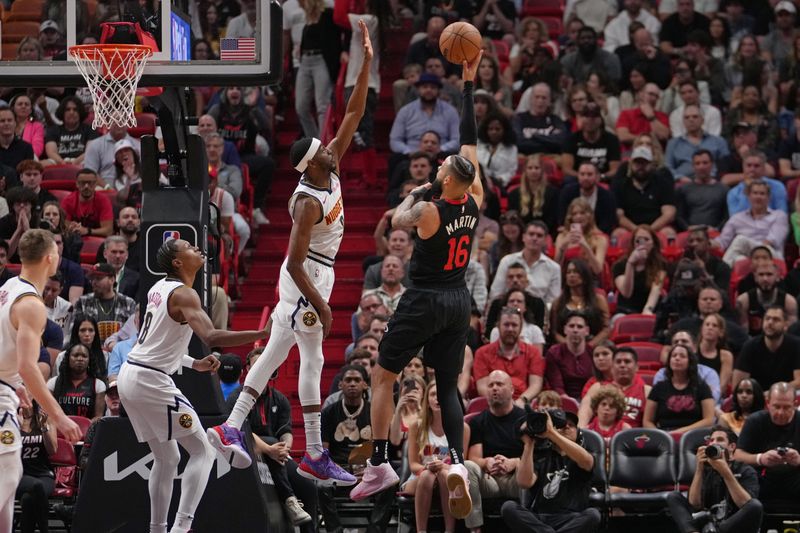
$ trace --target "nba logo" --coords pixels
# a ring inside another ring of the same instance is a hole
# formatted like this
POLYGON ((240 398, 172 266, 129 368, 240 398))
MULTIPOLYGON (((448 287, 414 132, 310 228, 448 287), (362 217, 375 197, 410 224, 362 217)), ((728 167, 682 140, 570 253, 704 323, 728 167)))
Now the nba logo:
POLYGON ((178 231, 165 231, 163 234, 163 242, 165 242, 168 240, 176 239, 174 240, 180 239, 180 232, 178 231))

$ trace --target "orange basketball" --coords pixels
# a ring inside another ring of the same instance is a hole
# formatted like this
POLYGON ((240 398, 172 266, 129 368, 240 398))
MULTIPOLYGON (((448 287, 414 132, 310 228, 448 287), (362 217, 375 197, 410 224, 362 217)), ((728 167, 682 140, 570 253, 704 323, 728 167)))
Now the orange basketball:
POLYGON ((447 26, 443 31, 440 37, 439 44, 441 52, 449 62, 461 65, 465 61, 471 61, 475 59, 481 50, 482 42, 482 37, 478 29, 474 26, 466 22, 456 22, 447 26))

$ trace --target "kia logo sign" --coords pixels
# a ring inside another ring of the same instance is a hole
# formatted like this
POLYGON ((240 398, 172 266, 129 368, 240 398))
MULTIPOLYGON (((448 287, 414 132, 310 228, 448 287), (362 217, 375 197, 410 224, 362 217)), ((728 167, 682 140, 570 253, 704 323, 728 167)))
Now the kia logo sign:
MULTIPOLYGON (((103 477, 104 481, 120 481, 134 474, 139 476, 144 480, 148 480, 151 472, 151 465, 154 460, 153 454, 149 453, 140 459, 124 468, 120 469, 118 462, 118 452, 115 451, 104 458, 103 465, 103 477)), ((231 466, 220 452, 216 450, 216 469, 212 469, 212 476, 215 471, 217 480, 223 477, 230 472, 231 466)), ((178 480, 182 477, 182 473, 177 476, 178 480)))

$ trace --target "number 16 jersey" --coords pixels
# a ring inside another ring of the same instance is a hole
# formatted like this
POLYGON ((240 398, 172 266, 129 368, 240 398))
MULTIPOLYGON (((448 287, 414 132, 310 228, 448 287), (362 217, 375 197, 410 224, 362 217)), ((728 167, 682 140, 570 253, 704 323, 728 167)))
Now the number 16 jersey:
POLYGON ((424 240, 417 235, 414 242, 414 249, 410 262, 409 275, 413 286, 423 288, 453 288, 465 286, 465 274, 472 251, 475 232, 479 218, 479 208, 471 195, 465 194, 463 198, 457 201, 440 198, 432 201, 439 213, 440 225, 436 233, 424 240))
POLYGON ((181 367, 183 355, 187 353, 189 342, 193 333, 188 323, 181 323, 176 321, 169 315, 168 302, 170 295, 177 289, 185 286, 183 282, 174 279, 166 278, 155 283, 149 291, 146 311, 140 325, 138 339, 129 355, 129 360, 160 370, 169 375, 174 373, 181 367))

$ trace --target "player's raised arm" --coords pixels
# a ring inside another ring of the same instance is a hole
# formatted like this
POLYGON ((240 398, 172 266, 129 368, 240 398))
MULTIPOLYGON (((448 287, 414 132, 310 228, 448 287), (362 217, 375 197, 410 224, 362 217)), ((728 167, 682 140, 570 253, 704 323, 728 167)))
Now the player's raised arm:
POLYGON ((48 415, 58 429, 70 442, 74 443, 80 440, 81 433, 76 423, 67 417, 52 394, 48 389, 37 363, 41 344, 41 338, 46 322, 46 311, 43 305, 32 296, 22 298, 13 304, 11 311, 11 322, 18 332, 16 337, 18 371, 28 391, 48 415))
POLYGON ((314 198, 300 194, 294 204, 293 209, 293 223, 288 247, 286 267, 289 274, 301 293, 316 310, 323 328, 323 338, 328 336, 332 322, 332 314, 329 306, 309 278, 303 266, 309 251, 312 227, 322 219, 322 211, 319 201, 314 198))
POLYGON ((344 117, 335 137, 327 147, 334 152, 338 165, 338 161, 346 151, 356 131, 365 111, 366 101, 369 85, 369 79, 373 53, 372 45, 366 23, 360 19, 358 25, 362 34, 363 60, 354 89, 348 102, 344 117))
POLYGON ((174 310, 180 312, 193 331, 207 346, 216 347, 238 346, 254 342, 267 336, 266 330, 230 331, 216 329, 208 315, 202 308, 200 299, 196 291, 189 287, 181 287, 173 292, 169 300, 170 312, 174 310))
POLYGON ((474 108, 474 81, 476 73, 483 55, 482 49, 472 62, 464 61, 462 70, 463 90, 462 116, 460 126, 460 140, 461 146, 460 155, 468 159, 475 166, 475 175, 473 183, 468 191, 473 197, 479 208, 483 203, 484 193, 477 154, 477 127, 474 108))
POLYGON ((439 223, 438 212, 435 206, 431 202, 421 201, 425 194, 431 187, 431 182, 417 187, 411 191, 400 205, 396 207, 392 219, 392 228, 411 229, 413 228, 425 230, 424 233, 429 233, 431 229, 435 230, 439 223))

